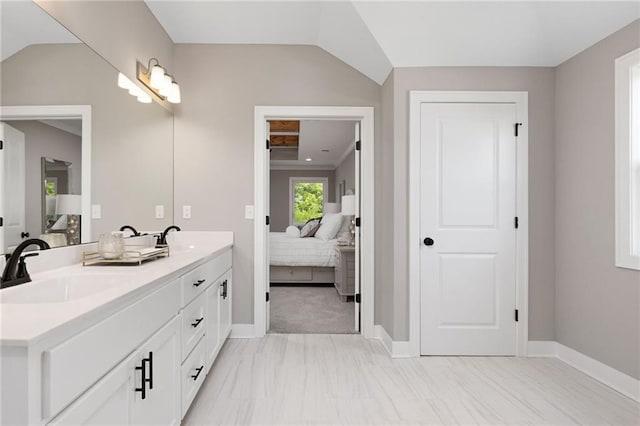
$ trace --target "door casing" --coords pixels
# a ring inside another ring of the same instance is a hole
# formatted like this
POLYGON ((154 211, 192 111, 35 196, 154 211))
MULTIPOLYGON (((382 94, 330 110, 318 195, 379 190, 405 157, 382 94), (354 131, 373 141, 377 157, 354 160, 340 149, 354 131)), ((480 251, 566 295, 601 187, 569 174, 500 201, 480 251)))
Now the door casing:
POLYGON ((255 205, 254 234, 254 337, 263 337, 266 333, 266 302, 265 297, 269 264, 267 258, 267 240, 265 220, 268 210, 264 194, 268 191, 264 177, 269 171, 265 165, 267 135, 265 133, 265 122, 270 120, 313 119, 360 121, 361 125, 361 166, 362 190, 360 195, 361 237, 361 312, 361 334, 368 339, 376 337, 374 331, 374 183, 374 107, 325 107, 303 106, 256 106, 254 112, 254 201, 255 205))
POLYGON ((516 123, 522 123, 518 127, 516 169, 516 210, 519 223, 516 239, 516 304, 519 320, 516 324, 516 356, 525 356, 528 338, 528 232, 529 228, 528 205, 528 92, 504 92, 436 91, 410 91, 410 111, 409 170, 409 230, 408 241, 409 265, 409 356, 418 357, 420 353, 421 320, 420 316, 421 284, 420 250, 421 246, 420 223, 420 130, 421 121, 420 108, 421 103, 511 103, 516 105, 516 123))

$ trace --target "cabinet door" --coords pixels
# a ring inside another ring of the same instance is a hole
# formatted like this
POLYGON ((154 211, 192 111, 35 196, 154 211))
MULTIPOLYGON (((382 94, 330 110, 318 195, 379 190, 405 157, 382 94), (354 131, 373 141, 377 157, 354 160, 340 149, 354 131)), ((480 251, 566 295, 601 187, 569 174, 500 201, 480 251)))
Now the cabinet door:
POLYGON ((232 270, 230 270, 225 273, 221 279, 221 283, 219 293, 220 299, 220 334, 221 344, 227 338, 231 330, 232 310, 232 270))
POLYGON ((151 424, 155 425, 164 424, 180 424, 180 366, 181 362, 180 351, 180 318, 176 316, 153 336, 136 352, 135 361, 134 386, 131 388, 140 389, 144 387, 144 400, 141 390, 133 391, 131 415, 131 423, 136 425, 151 424))
POLYGON ((206 290, 206 328, 205 332, 207 361, 207 371, 215 359, 220 345, 219 311, 219 306, 220 302, 219 291, 220 291, 219 282, 216 282, 206 290))
POLYGON ((88 391, 84 393, 81 397, 48 424, 53 425, 125 425, 130 423, 130 412, 133 395, 132 391, 133 385, 133 356, 118 365, 88 391))

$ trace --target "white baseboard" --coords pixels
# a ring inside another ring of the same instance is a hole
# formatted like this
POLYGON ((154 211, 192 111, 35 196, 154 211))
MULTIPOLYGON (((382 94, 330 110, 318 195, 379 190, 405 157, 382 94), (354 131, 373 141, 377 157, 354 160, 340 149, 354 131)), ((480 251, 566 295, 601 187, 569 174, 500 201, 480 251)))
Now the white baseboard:
POLYGON ((392 339, 386 331, 383 326, 379 325, 375 325, 374 328, 375 337, 382 341, 384 347, 392 358, 410 358, 409 341, 393 341, 392 339))
POLYGON ((255 334, 254 329, 255 329, 254 324, 232 324, 231 334, 230 332, 229 338, 254 338, 255 334))
POLYGON ((605 364, 571 348, 554 341, 528 341, 528 357, 556 357, 564 362, 628 397, 636 401, 640 401, 640 381, 605 364))
POLYGON ((529 341, 527 345, 527 357, 557 357, 557 342, 553 341, 529 341))

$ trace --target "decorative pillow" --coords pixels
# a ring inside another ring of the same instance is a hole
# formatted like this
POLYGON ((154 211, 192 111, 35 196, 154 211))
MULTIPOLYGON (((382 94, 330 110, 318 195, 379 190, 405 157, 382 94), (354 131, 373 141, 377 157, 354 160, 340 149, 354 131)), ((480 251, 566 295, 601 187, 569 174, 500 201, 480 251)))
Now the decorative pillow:
POLYGON ((315 237, 327 241, 335 238, 342 225, 343 219, 342 214, 338 213, 333 213, 331 214, 326 214, 322 219, 320 227, 315 234, 315 237))
POLYGON ((320 223, 321 219, 317 218, 319 219, 312 219, 308 221, 307 222, 302 228, 300 231, 300 238, 313 237, 316 233, 317 231, 320 227, 320 223))
POLYGON ((298 227, 294 226, 288 226, 286 229, 286 233, 287 237, 295 238, 299 238, 300 236, 300 230, 298 227))

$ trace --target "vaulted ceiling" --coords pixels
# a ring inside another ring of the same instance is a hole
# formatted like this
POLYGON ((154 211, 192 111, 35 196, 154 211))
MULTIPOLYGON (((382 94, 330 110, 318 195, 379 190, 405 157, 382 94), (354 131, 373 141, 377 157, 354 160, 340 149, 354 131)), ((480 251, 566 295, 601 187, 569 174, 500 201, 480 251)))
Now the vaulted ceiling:
POLYGON ((384 81, 393 67, 435 66, 555 66, 640 17, 640 1, 554 1, 465 1, 190 1, 146 0, 147 5, 175 43, 299 44, 319 46, 380 84, 384 81))

